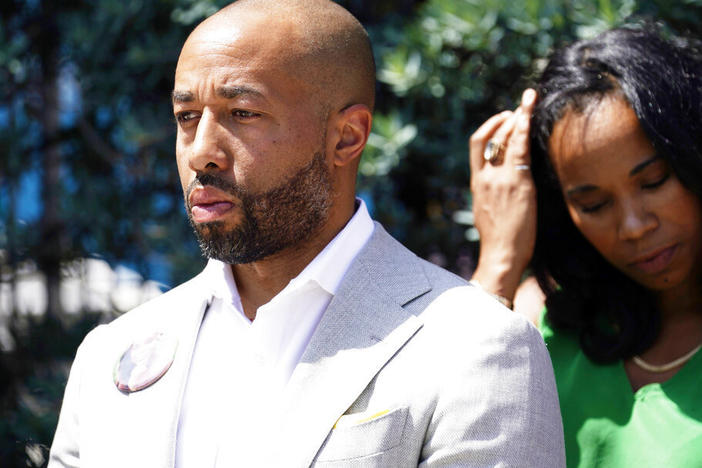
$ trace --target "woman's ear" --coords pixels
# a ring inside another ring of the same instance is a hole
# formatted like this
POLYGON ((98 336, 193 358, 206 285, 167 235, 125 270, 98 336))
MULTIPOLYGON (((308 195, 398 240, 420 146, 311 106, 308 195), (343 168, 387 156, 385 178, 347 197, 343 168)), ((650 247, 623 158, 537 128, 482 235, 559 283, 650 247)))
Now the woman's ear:
POLYGON ((337 139, 334 149, 334 164, 337 166, 346 166, 351 162, 359 158, 367 142, 370 133, 372 122, 372 114, 368 106, 361 104, 355 104, 341 111, 337 116, 337 121, 335 126, 337 139))

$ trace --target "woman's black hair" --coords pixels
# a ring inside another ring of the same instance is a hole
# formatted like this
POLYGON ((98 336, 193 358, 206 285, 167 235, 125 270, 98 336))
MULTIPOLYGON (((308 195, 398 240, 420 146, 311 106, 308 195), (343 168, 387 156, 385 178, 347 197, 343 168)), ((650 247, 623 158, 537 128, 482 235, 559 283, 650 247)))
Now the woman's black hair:
POLYGON ((551 57, 537 85, 539 100, 534 110, 531 129, 532 171, 537 189, 538 229, 532 268, 546 296, 547 318, 553 327, 575 333, 585 354, 597 363, 612 362, 639 354, 650 347, 658 336, 661 319, 654 295, 611 266, 580 233, 569 216, 557 178, 547 152, 549 139, 555 123, 568 112, 583 113, 590 105, 611 94, 623 96, 631 106, 658 155, 665 159, 684 186, 702 200, 702 49, 697 41, 675 37, 666 40, 655 25, 647 24, 642 27, 627 27, 610 30, 590 40, 579 41, 556 51, 551 57))

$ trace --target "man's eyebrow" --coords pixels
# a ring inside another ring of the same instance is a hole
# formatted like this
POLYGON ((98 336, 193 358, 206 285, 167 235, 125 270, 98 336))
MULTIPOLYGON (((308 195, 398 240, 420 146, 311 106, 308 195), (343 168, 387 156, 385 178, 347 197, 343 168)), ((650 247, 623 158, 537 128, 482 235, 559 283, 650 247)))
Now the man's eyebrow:
POLYGON ((228 99, 233 99, 242 95, 252 95, 256 97, 263 97, 262 93, 255 89, 249 87, 243 86, 221 86, 216 89, 216 94, 220 97, 228 99))
POLYGON ((185 103, 194 101, 194 96, 192 92, 186 91, 182 91, 174 90, 172 93, 172 101, 175 105, 175 103, 185 103))
POLYGON ((660 159, 660 155, 654 155, 654 156, 645 161, 642 162, 637 165, 630 171, 629 176, 633 176, 645 169, 648 166, 660 159))
MULTIPOLYGON (((263 94, 259 90, 244 86, 221 86, 216 89, 216 94, 220 97, 227 99, 232 99, 244 95, 251 95, 257 97, 263 97, 263 94)), ((194 94, 189 91, 182 91, 174 90, 172 93, 172 104, 193 102, 195 98, 194 94)))

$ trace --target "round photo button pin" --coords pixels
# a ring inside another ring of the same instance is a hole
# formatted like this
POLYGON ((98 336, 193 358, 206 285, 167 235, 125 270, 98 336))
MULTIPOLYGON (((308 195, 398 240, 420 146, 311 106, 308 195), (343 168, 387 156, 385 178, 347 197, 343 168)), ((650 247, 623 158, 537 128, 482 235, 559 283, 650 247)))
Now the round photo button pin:
POLYGON ((113 374, 114 383, 121 392, 130 393, 142 390, 157 382, 168 370, 173 362, 177 345, 177 339, 161 331, 157 331, 147 336, 143 339, 132 343, 123 354, 114 367, 113 374))

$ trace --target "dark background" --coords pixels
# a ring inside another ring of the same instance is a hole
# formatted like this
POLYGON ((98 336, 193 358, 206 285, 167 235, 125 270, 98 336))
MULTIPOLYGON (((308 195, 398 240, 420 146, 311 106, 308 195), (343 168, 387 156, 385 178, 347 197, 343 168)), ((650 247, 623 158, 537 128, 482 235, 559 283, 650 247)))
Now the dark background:
MULTIPOLYGON (((0 467, 43 466, 53 434, 67 374, 76 346, 91 327, 122 312, 118 304, 85 301, 77 312, 67 313, 62 302, 62 283, 91 258, 138 272, 142 278, 157 280, 167 288, 195 275, 204 265, 185 217, 174 158, 175 131, 169 97, 178 50, 195 24, 229 2, 210 0, 106 0, 4 1, 0 3, 0 316, 0 431, 0 467), (20 308, 23 280, 38 277, 44 306, 30 314, 20 308)), ((515 107, 522 89, 529 84, 553 47, 628 22, 653 19, 677 31, 699 36, 702 25, 702 0, 524 0, 424 0, 372 1, 348 0, 340 2, 359 18, 371 34, 378 66, 378 97, 373 132, 361 164, 358 193, 369 203, 373 216, 416 253, 468 278, 477 250, 475 230, 471 228, 466 146, 469 134, 497 110, 515 107)))

